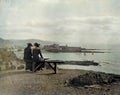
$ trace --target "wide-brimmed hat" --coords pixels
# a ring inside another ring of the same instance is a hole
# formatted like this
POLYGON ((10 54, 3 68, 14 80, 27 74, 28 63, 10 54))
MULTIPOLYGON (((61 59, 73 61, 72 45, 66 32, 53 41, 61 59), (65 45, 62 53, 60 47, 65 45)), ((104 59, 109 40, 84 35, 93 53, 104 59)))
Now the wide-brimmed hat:
POLYGON ((32 44, 31 43, 27 43, 28 46, 32 46, 32 44))
POLYGON ((40 45, 41 44, 35 43, 34 42, 34 46, 39 47, 40 45))

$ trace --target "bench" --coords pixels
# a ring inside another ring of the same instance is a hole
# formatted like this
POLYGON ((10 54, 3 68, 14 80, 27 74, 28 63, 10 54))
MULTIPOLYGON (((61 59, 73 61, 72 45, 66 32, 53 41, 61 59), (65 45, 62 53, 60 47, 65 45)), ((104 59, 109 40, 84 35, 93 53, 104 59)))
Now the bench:
POLYGON ((64 61, 56 60, 45 60, 35 68, 35 64, 34 62, 32 67, 34 68, 32 69, 33 71, 34 72, 44 64, 48 64, 52 69, 53 70, 54 70, 55 75, 57 72, 57 64, 64 63, 64 61), (53 67, 52 65, 53 63, 53 67))

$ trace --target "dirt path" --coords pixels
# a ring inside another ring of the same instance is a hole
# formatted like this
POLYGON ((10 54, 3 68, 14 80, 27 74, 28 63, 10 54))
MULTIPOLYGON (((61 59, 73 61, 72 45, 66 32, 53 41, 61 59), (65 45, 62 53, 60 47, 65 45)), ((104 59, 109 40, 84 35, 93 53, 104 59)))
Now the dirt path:
POLYGON ((88 71, 67 70, 59 70, 59 73, 57 74, 52 74, 52 71, 48 70, 44 70, 46 71, 42 71, 35 73, 33 73, 22 71, 3 73, 0 74, 0 95, 119 95, 120 91, 119 92, 120 84, 115 84, 107 86, 96 88, 88 88, 82 87, 78 88, 70 87, 65 87, 64 84, 65 80, 86 72, 88 71))

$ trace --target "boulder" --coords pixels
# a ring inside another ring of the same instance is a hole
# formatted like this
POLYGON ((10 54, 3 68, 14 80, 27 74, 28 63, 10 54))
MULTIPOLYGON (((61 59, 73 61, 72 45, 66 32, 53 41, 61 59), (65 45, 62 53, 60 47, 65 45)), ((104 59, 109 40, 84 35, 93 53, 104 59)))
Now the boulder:
POLYGON ((114 82, 120 82, 120 75, 109 74, 98 72, 88 72, 88 73, 81 75, 78 76, 71 79, 65 81, 65 85, 70 86, 80 86, 93 85, 98 84, 96 85, 110 84, 114 82))

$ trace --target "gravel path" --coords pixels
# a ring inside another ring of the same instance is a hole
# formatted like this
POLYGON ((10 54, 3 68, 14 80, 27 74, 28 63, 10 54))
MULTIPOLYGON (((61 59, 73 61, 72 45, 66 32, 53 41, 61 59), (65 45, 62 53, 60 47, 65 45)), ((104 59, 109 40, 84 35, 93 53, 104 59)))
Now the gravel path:
POLYGON ((38 73, 33 73, 25 72, 21 71, 23 72, 12 73, 14 72, 2 75, 2 77, 0 79, 0 95, 38 95, 39 92, 39 95, 45 95, 48 93, 45 91, 48 87, 47 88, 48 77, 47 75, 43 77, 43 75, 40 76, 38 73))
POLYGON ((65 87, 64 83, 66 79, 68 79, 78 75, 81 74, 85 73, 87 71, 81 71, 63 70, 59 71, 59 73, 57 74, 52 74, 52 72, 48 70, 49 71, 45 70, 46 71, 41 71, 36 73, 32 73, 23 71, 14 72, 4 73, 0 73, 0 95, 120 95, 120 82, 119 84, 115 84, 101 87, 93 88, 95 87, 87 87, 89 88, 83 87, 78 88, 70 87, 65 87))

